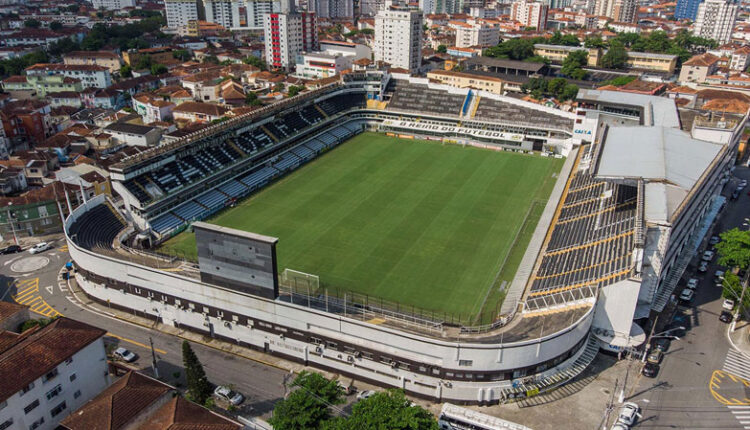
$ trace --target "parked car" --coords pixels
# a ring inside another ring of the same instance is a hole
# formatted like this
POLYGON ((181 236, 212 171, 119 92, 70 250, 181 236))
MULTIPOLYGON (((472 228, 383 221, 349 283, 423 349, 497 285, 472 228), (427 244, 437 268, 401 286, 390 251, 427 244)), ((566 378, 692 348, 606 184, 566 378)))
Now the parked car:
POLYGON ((710 250, 708 250, 704 252, 702 256, 702 260, 706 261, 710 261, 712 260, 714 256, 714 252, 710 250))
POLYGON ((655 349, 651 351, 647 357, 647 362, 650 363, 656 364, 660 364, 661 361, 663 357, 663 352, 657 349, 655 349))
POLYGON ((9 254, 17 253, 22 251, 22 248, 18 245, 10 245, 10 246, 0 249, 0 254, 4 255, 9 254))
POLYGON ((230 389, 229 387, 223 386, 217 386, 214 391, 214 395, 219 398, 228 402, 235 406, 240 405, 245 399, 243 395, 230 389))
POLYGON ((741 191, 740 189, 735 189, 732 194, 730 198, 730 200, 735 200, 738 198, 741 191))
POLYGON ((29 249, 30 254, 37 254, 52 248, 52 245, 46 242, 41 242, 36 244, 29 249))
POLYGON ((629 426, 631 426, 636 423, 637 419, 641 416, 640 411, 640 407, 636 403, 628 402, 623 404, 619 412, 617 422, 629 426))
POLYGON ((730 299, 725 299, 722 305, 722 308, 729 311, 733 310, 735 304, 734 300, 730 299))
POLYGON ((686 289, 683 289, 679 297, 680 300, 689 302, 690 300, 691 302, 694 297, 694 291, 688 288, 684 288, 686 289))
POLYGON ((703 273, 707 272, 709 263, 708 261, 701 261, 697 270, 702 273, 703 273))
POLYGON ((686 284, 687 288, 694 290, 697 289, 699 282, 700 281, 696 278, 690 278, 686 284))
POLYGON ((718 244, 720 241, 720 237, 718 236, 712 236, 709 241, 709 244, 713 246, 714 245, 718 244))
POLYGON ((125 348, 120 347, 113 352, 113 356, 117 359, 130 363, 137 360, 137 355, 125 348))
POLYGON ((652 347, 659 350, 663 352, 666 352, 669 348, 671 341, 669 338, 657 338, 659 339, 654 339, 652 342, 652 347))
POLYGON ((363 400, 368 398, 376 394, 376 392, 372 390, 364 390, 366 391, 361 391, 357 396, 357 400, 363 400))
POLYGON ((717 282, 723 282, 725 272, 722 270, 716 270, 714 275, 716 283, 717 282))
POLYGON ((660 367, 658 364, 652 363, 646 363, 643 368, 641 372, 643 376, 651 378, 655 378, 657 375, 659 371, 660 367))
POLYGON ((732 321, 733 317, 732 313, 728 311, 724 310, 725 311, 722 311, 719 317, 719 320, 724 323, 729 323, 732 321))

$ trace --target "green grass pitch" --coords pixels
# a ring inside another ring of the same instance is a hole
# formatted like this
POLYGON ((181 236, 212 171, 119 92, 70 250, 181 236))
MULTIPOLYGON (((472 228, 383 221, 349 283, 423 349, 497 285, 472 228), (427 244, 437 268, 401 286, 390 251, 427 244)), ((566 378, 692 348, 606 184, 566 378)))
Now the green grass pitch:
MULTIPOLYGON (((208 221, 219 225, 278 237, 278 270, 287 268, 319 275, 321 286, 362 293, 426 310, 465 315, 478 315, 486 298, 496 301, 485 306, 493 309, 500 297, 489 290, 501 266, 506 261, 501 276, 510 282, 540 215, 540 208, 548 198, 564 160, 391 137, 374 133, 365 133, 354 138, 208 221), (520 240, 512 247, 517 234, 520 240), (523 223, 530 212, 529 222, 523 223)), ((161 250, 196 255, 195 234, 185 232, 167 241, 161 250)))

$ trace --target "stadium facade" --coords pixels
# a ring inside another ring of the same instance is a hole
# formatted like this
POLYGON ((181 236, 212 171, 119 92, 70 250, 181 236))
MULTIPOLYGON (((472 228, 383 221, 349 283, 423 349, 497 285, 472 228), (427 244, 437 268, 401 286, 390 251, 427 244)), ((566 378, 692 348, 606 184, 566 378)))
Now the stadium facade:
POLYGON ((660 306, 671 293, 689 255, 718 209, 721 181, 732 164, 745 118, 717 121, 712 118, 694 117, 688 132, 672 100, 582 90, 580 110, 570 113, 480 91, 446 87, 405 75, 365 67, 342 76, 341 81, 208 128, 130 158, 111 168, 113 186, 125 201, 121 210, 99 195, 72 212, 65 224, 70 254, 77 268, 76 281, 91 299, 136 314, 357 379, 405 389, 409 393, 434 400, 467 403, 494 403, 527 397, 561 385, 585 369, 601 347, 617 350, 643 341, 643 333, 633 320, 660 306), (480 327, 454 326, 431 316, 395 312, 369 304, 318 296, 280 286, 275 266, 275 240, 194 224, 206 241, 197 266, 133 248, 134 242, 163 239, 218 211, 365 129, 454 143, 567 158, 495 323, 480 327), (639 134, 638 151, 627 151, 627 133, 639 134))

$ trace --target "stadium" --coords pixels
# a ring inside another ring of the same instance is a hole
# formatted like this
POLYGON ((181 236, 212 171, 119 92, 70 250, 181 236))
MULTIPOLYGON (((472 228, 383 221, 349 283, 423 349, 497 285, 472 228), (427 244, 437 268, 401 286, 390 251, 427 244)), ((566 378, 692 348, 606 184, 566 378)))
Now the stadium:
POLYGON ((733 164, 746 117, 714 117, 678 109, 671 99, 582 89, 577 112, 567 112, 477 90, 452 88, 408 75, 368 66, 342 75, 339 81, 226 121, 127 158, 110 168, 113 187, 124 201, 117 205, 103 196, 92 198, 72 212, 64 226, 79 285, 93 301, 356 379, 405 389, 408 393, 433 400, 483 404, 518 400, 556 388, 585 370, 600 348, 617 351, 643 343, 645 334, 635 321, 663 308, 722 205, 721 187, 733 164))

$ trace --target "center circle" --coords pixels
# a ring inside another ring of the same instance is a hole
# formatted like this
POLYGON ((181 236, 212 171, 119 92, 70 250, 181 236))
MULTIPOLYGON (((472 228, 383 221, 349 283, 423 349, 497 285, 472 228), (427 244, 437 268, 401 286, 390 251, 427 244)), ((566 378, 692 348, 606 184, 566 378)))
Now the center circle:
POLYGON ((14 262, 11 266, 11 270, 15 272, 32 272, 36 270, 40 269, 46 266, 49 262, 49 258, 42 256, 30 256, 32 257, 23 258, 19 260, 14 262))

